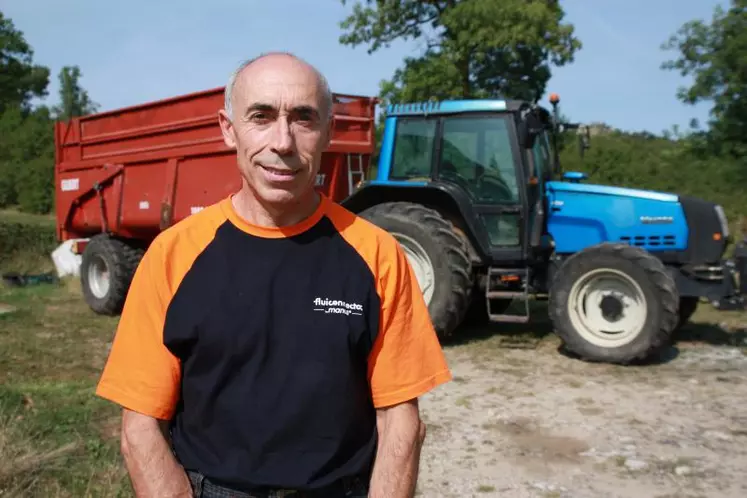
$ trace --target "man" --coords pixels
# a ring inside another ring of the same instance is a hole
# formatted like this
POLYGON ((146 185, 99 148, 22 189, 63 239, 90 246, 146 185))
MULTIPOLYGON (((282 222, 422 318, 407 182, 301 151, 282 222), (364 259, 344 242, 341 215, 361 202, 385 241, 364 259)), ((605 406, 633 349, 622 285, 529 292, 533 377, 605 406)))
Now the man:
POLYGON ((418 415, 418 397, 451 378, 417 283, 400 247, 391 236, 313 190, 322 152, 330 142, 333 114, 331 93, 321 73, 290 54, 274 53, 259 57, 239 69, 226 88, 226 108, 218 115, 226 144, 235 149, 243 186, 240 191, 188 218, 160 234, 148 250, 136 271, 97 394, 123 406, 122 452, 138 497, 234 496, 411 497, 414 493, 424 429, 418 415))

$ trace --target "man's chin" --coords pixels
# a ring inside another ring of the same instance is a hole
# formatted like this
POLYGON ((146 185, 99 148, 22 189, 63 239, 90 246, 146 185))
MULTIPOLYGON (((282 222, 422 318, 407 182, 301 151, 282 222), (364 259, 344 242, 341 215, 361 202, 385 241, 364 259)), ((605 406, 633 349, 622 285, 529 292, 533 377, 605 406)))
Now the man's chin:
POLYGON ((285 186, 281 187, 272 185, 264 185, 257 189, 256 190, 256 194, 263 202, 273 204, 291 204, 300 202, 310 197, 310 192, 306 188, 297 185, 291 186, 285 186))

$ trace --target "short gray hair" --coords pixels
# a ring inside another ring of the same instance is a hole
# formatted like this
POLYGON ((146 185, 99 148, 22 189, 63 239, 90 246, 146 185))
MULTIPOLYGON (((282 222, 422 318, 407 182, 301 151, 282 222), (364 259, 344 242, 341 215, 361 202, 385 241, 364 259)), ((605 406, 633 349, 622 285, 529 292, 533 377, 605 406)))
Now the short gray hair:
POLYGON ((322 93, 323 103, 326 109, 327 115, 327 119, 331 119, 333 114, 333 96, 327 80, 319 70, 301 58, 291 53, 279 51, 280 52, 267 52, 243 62, 233 71, 225 88, 224 93, 224 108, 229 117, 233 119, 232 96, 236 81, 241 72, 253 63, 264 57, 274 55, 283 55, 291 57, 310 67, 316 74, 322 89, 322 93))

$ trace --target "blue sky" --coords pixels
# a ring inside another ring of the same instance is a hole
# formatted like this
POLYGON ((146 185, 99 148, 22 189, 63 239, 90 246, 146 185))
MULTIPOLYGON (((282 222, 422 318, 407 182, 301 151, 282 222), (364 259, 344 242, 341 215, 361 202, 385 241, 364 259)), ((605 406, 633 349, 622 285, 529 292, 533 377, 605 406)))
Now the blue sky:
MULTIPOLYGON (((416 43, 397 43, 370 56, 362 46, 355 49, 338 44, 339 24, 352 7, 342 6, 339 0, 193 0, 105 2, 90 0, 3 0, 0 8, 24 34, 35 51, 35 61, 51 68, 50 102, 57 102, 57 73, 63 65, 79 65, 83 73, 82 84, 102 111, 224 85, 231 71, 241 60, 269 50, 290 50, 317 66, 328 78, 334 92, 376 95, 380 79, 389 78, 405 56, 419 53, 416 43)), ((675 124, 686 127, 692 117, 705 121, 709 106, 687 107, 676 100, 676 90, 687 81, 675 73, 663 71, 658 66, 670 56, 659 47, 683 23, 694 18, 710 19, 715 4, 726 5, 726 0, 562 0, 562 4, 584 46, 571 65, 555 69, 547 91, 560 93, 563 112, 576 122, 602 121, 624 130, 647 130, 657 134, 675 124)))

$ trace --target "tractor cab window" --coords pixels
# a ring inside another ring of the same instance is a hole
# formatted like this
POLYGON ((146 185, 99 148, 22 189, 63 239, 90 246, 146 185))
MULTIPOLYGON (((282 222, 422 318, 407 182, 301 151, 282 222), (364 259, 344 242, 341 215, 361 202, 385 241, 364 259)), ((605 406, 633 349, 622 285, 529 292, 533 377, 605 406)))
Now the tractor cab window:
POLYGON ((477 202, 483 203, 514 204, 519 203, 519 194, 516 175, 515 162, 509 131, 510 123, 506 117, 498 116, 485 117, 475 116, 464 117, 458 116, 444 118, 441 148, 441 158, 438 170, 439 179, 460 185, 477 202))
POLYGON ((392 159, 390 178, 395 179, 430 179, 432 167, 432 160, 437 120, 418 118, 412 119, 400 118, 397 123, 394 142, 394 151, 392 159))

